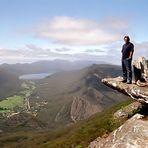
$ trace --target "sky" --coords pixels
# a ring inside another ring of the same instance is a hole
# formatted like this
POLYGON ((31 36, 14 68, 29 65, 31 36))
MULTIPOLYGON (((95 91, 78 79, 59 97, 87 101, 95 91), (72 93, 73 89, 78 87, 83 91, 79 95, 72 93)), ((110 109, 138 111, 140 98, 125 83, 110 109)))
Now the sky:
POLYGON ((73 60, 95 60, 115 64, 120 64, 121 54, 121 50, 123 43, 123 37, 126 35, 130 35, 131 41, 135 45, 134 60, 139 56, 144 56, 148 59, 148 28, 147 30, 148 22, 148 1, 144 0, 72 0, 0 0, 0 63, 21 63, 32 62, 40 60, 52 60, 56 59, 73 60))

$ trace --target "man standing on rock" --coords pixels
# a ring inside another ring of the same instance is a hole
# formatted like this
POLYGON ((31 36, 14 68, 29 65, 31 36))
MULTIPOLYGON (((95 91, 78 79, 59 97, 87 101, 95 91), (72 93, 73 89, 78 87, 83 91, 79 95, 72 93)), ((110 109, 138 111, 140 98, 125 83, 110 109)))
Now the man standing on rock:
POLYGON ((134 46, 130 41, 130 40, 129 36, 125 36, 124 39, 125 44, 123 45, 122 49, 121 53, 122 51, 122 65, 123 77, 123 81, 121 82, 125 83, 130 84, 132 83, 132 67, 131 62, 132 64, 132 58, 134 50, 134 46))

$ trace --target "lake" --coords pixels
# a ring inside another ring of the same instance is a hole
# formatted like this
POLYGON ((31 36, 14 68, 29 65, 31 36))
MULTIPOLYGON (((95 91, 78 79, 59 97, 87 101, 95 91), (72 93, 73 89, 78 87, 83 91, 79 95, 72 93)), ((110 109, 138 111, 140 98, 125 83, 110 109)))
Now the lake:
POLYGON ((40 73, 36 74, 27 74, 19 76, 19 79, 26 80, 37 80, 46 78, 46 77, 51 75, 54 73, 40 73))

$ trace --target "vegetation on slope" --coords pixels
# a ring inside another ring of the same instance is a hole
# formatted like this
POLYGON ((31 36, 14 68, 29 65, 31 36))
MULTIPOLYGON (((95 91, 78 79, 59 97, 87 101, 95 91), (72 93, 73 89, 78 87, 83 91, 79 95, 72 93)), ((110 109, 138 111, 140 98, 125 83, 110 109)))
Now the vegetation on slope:
POLYGON ((20 90, 21 82, 18 78, 19 77, 8 70, 3 68, 0 68, 0 100, 2 100, 8 97, 16 95, 20 90))
POLYGON ((32 148, 34 147, 39 148, 37 147, 44 148, 44 147, 51 148, 86 148, 91 141, 92 141, 99 136, 102 136, 109 133, 121 125, 122 123, 113 119, 113 113, 124 106, 128 105, 133 101, 129 100, 119 104, 107 109, 100 113, 97 113, 88 119, 69 126, 65 128, 59 130, 49 131, 45 131, 25 132, 6 133, 6 134, 0 133, 0 146, 3 147, 17 147, 32 148))
POLYGON ((13 111, 17 108, 26 108, 25 103, 26 105, 26 101, 25 99, 30 96, 32 92, 35 88, 34 83, 31 81, 24 81, 21 85, 21 87, 20 92, 17 92, 17 95, 11 96, 4 99, 3 98, 1 102, 0 100, 0 112, 9 112, 13 111))

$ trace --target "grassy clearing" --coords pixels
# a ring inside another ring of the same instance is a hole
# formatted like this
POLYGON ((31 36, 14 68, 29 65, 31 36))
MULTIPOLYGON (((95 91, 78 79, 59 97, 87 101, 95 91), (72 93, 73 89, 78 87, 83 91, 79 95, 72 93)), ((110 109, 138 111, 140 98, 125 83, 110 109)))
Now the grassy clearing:
POLYGON ((1 110, 0 111, 4 111, 13 110, 14 108, 20 106, 18 107, 22 107, 24 103, 24 97, 22 96, 18 96, 14 95, 16 96, 9 97, 4 100, 0 102, 0 108, 1 110))
POLYGON ((25 106, 24 105, 25 98, 30 96, 32 92, 35 88, 34 83, 30 81, 24 81, 21 86, 22 88, 21 92, 20 90, 20 95, 16 95, 9 97, 2 101, 0 101, 0 111, 1 113, 5 112, 9 112, 13 110, 15 110, 13 109, 17 107, 21 108, 25 106))

